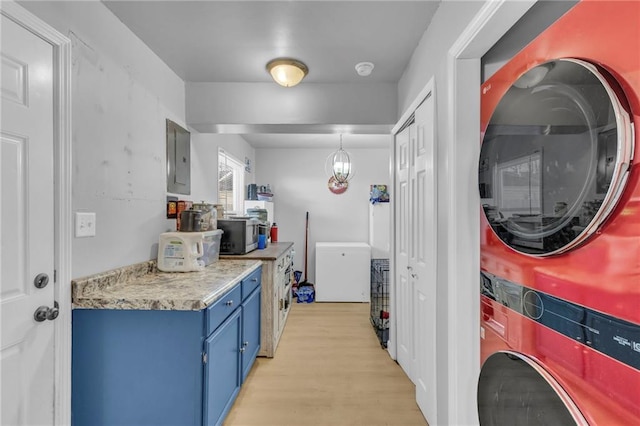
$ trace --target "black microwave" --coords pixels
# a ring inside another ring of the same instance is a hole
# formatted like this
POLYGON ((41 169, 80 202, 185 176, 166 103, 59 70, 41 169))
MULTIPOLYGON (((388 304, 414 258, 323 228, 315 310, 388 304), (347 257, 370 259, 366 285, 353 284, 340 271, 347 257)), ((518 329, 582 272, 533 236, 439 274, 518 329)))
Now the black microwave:
POLYGON ((220 254, 224 254, 239 255, 248 253, 256 249, 258 245, 259 221, 254 218, 237 218, 233 219, 219 219, 217 222, 217 228, 223 230, 220 246, 220 254))

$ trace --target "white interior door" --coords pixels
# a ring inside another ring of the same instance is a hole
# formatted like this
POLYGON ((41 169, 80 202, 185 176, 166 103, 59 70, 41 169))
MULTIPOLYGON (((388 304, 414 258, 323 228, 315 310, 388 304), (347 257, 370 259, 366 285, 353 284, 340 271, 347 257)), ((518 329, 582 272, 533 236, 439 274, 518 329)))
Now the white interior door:
POLYGON ((395 288, 396 301, 395 305, 397 361, 409 378, 413 379, 414 352, 413 347, 413 304, 412 300, 413 290, 409 272, 409 264, 413 229, 411 227, 411 199, 410 184, 411 140, 415 134, 415 126, 411 124, 395 136, 395 216, 396 220, 395 237, 395 288))
POLYGON ((54 133, 53 94, 53 49, 51 45, 6 17, 1 16, 1 83, 0 152, 1 170, 0 185, 1 207, 0 211, 1 261, 0 305, 1 309, 1 423, 8 425, 49 425, 54 423, 54 324, 51 320, 35 321, 34 314, 39 306, 52 307, 54 302, 54 220, 53 137, 54 133), (33 282, 39 274, 46 274, 50 282, 43 288, 37 288, 33 282))
POLYGON ((414 230, 413 251, 410 262, 410 278, 414 283, 414 313, 415 335, 414 343, 415 351, 415 363, 414 382, 416 386, 416 400, 425 417, 430 424, 437 424, 436 410, 437 406, 436 395, 436 310, 436 260, 437 254, 436 249, 437 227, 436 213, 437 199, 434 118, 434 98, 432 92, 415 112, 416 138, 414 166, 411 173, 413 188, 412 226, 414 230))

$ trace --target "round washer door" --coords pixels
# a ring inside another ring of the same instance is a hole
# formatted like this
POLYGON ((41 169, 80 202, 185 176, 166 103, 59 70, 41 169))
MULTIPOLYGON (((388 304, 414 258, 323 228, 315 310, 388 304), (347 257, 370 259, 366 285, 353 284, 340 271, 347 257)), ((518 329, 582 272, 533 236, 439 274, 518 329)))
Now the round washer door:
POLYGON ((571 399, 557 382, 535 362, 519 354, 511 352, 497 352, 489 357, 482 366, 477 391, 479 422, 481 426, 523 425, 529 426, 558 425, 587 425, 586 420, 579 411, 571 399))
POLYGON ((565 252, 581 244, 601 226, 614 208, 624 189, 634 149, 633 131, 626 105, 617 96, 622 93, 611 76, 602 69, 584 61, 573 59, 560 59, 537 65, 518 78, 500 100, 493 113, 484 134, 479 164, 479 191, 486 219, 499 239, 516 251, 532 256, 546 256, 565 252))

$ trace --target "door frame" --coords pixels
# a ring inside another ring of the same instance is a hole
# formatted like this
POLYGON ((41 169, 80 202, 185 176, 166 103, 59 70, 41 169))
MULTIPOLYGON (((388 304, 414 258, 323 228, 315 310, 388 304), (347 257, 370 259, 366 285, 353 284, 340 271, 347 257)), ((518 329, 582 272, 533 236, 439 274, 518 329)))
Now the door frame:
POLYGON ((71 191, 72 160, 71 153, 71 41, 66 37, 12 0, 3 0, 0 4, 0 13, 50 44, 53 48, 54 135, 54 156, 53 161, 54 175, 54 297, 59 304, 60 312, 54 323, 54 425, 71 424, 71 260, 72 214, 71 191))
MULTIPOLYGON (((479 153, 481 58, 538 0, 497 0, 486 2, 449 49, 446 60, 447 78, 439 92, 439 103, 446 103, 445 114, 439 114, 436 104, 436 115, 442 120, 436 138, 437 148, 447 160, 438 182, 439 202, 446 202, 447 219, 438 223, 445 228, 446 238, 438 238, 439 251, 437 268, 438 280, 445 287, 442 291, 447 301, 441 323, 442 329, 436 337, 438 360, 446 360, 437 382, 438 406, 438 424, 478 424, 477 409, 476 384, 480 369, 479 299, 478 278, 480 253, 479 244, 480 201, 477 191, 477 175, 468 171, 476 169, 479 153)), ((404 124, 432 88, 434 76, 431 76, 425 86, 402 114, 392 132, 392 136, 404 124)), ((395 314, 391 312, 389 352, 393 359, 397 358, 395 335, 395 314)), ((390 276, 394 277, 394 263, 395 217, 392 209, 392 224, 390 276)), ((390 286, 390 299, 395 300, 395 285, 390 286)), ((395 186, 395 172, 392 167, 390 180, 395 186)), ((396 160, 392 156, 391 165, 396 160)))

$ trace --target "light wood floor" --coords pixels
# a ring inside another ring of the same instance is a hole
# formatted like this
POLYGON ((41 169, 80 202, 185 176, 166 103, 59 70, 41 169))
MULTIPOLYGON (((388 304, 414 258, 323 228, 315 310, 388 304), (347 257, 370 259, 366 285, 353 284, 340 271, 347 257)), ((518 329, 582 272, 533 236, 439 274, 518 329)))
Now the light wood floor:
POLYGON ((258 358, 224 424, 228 426, 272 425, 364 425, 368 426, 381 425, 407 426, 427 424, 415 403, 415 387, 400 368, 381 347, 369 320, 369 305, 360 303, 324 303, 294 304, 274 359, 258 358))

